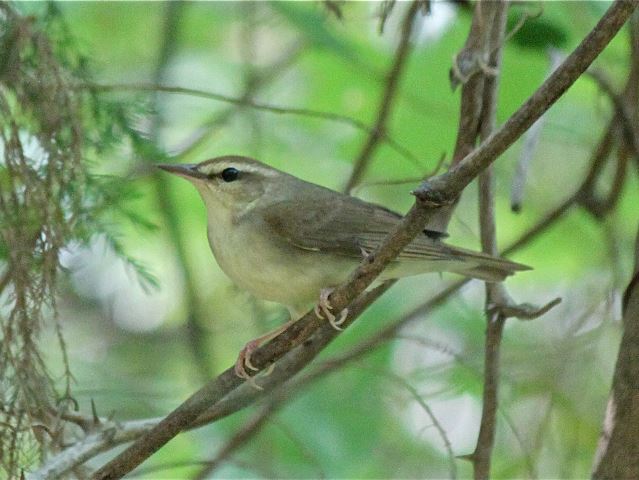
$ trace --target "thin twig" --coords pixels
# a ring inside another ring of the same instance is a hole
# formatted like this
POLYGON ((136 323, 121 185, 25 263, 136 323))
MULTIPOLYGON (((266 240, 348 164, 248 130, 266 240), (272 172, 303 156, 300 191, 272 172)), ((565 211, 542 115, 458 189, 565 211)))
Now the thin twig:
MULTIPOLYGON (((242 97, 235 97, 207 91, 182 87, 159 85, 151 83, 132 83, 106 84, 88 83, 76 83, 73 87, 87 89, 97 92, 107 92, 121 90, 170 93, 187 95, 219 101, 263 111, 279 114, 310 117, 342 123, 369 134, 374 134, 373 130, 364 123, 354 118, 344 115, 304 108, 284 107, 258 102, 250 98, 242 97)), ((387 134, 383 133, 382 138, 393 150, 417 167, 421 169, 420 159, 387 134)))
MULTIPOLYGON (((499 363, 500 344, 506 317, 499 309, 493 312, 489 311, 492 305, 501 305, 506 297, 505 288, 500 284, 494 284, 486 282, 486 306, 487 324, 485 344, 484 376, 482 402, 482 413, 476 447, 471 457, 474 476, 476 480, 489 478, 495 432, 496 416, 498 405, 499 363)), ((502 46, 505 33, 507 14, 509 3, 503 0, 494 4, 495 9, 489 43, 491 52, 490 65, 495 74, 485 79, 483 93, 482 110, 480 124, 480 137, 483 142, 493 132, 496 121, 496 111, 499 80, 499 74, 501 70, 502 46)), ((496 236, 495 205, 495 185, 493 167, 489 166, 479 177, 479 216, 482 251, 491 255, 496 255, 498 251, 496 236)))
POLYGON ((410 48, 410 39, 417 14, 420 8, 420 0, 413 0, 411 5, 403 21, 399 45, 395 54, 394 60, 386 81, 383 94, 379 105, 375 122, 371 132, 354 163, 353 170, 346 183, 344 191, 349 194, 355 185, 360 181, 380 141, 384 137, 387 127, 387 123, 398 88, 400 79, 405 67, 410 48))
POLYGON ((446 157, 443 153, 436 165, 428 172, 424 175, 417 177, 406 178, 393 180, 362 182, 354 186, 350 193, 353 194, 363 189, 378 186, 388 186, 395 185, 414 184, 419 183, 437 174, 445 163, 446 157))
MULTIPOLYGON (((589 69, 587 73, 590 77, 594 79, 598 85, 606 94, 611 100, 617 113, 621 119, 622 128, 627 141, 635 156, 639 156, 639 128, 635 123, 631 109, 631 103, 627 102, 623 95, 617 94, 606 74, 600 70, 596 69, 589 69)), ((629 84, 627 88, 632 87, 629 84)))
MULTIPOLYGON (((262 89, 284 73, 298 60, 300 56, 305 50, 306 44, 300 39, 296 39, 282 56, 270 65, 253 74, 245 86, 244 92, 239 98, 241 103, 246 103, 250 101, 254 101, 254 96, 262 89)), ((207 138, 209 134, 215 131, 216 127, 220 126, 226 123, 238 112, 237 105, 233 105, 220 112, 217 113, 201 124, 197 130, 189 135, 187 139, 180 142, 168 150, 177 159, 191 155, 207 138)))
POLYGON ((422 397, 422 396, 413 385, 400 375, 397 375, 390 372, 381 372, 374 369, 374 373, 388 378, 397 383, 407 390, 424 411, 430 419, 437 432, 441 439, 447 454, 449 463, 449 470, 450 478, 454 480, 457 478, 457 473, 456 460, 451 443, 445 430, 430 407, 422 397))
POLYGON ((587 73, 598 85, 603 92, 607 94, 615 108, 615 112, 595 152, 598 159, 597 168, 591 170, 590 176, 581 191, 579 201, 594 217, 601 220, 616 204, 620 196, 625 180, 629 155, 639 161, 639 129, 636 124, 639 117, 639 108, 637 104, 639 97, 639 34, 637 25, 639 21, 635 19, 629 29, 630 45, 630 69, 625 87, 621 93, 617 93, 607 75, 599 69, 589 68, 587 73), (602 174, 604 166, 612 151, 617 143, 616 162, 616 169, 612 184, 607 194, 602 196, 597 194, 596 190, 598 177, 602 174))

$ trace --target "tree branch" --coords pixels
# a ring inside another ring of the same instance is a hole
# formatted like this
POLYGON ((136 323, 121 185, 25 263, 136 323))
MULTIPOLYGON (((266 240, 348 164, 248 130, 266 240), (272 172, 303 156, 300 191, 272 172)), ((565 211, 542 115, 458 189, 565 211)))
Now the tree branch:
POLYGON ((598 55, 616 34, 637 6, 633 0, 616 0, 598 23, 582 42, 518 110, 490 137, 448 172, 428 182, 416 192, 417 196, 425 201, 449 200, 460 193, 493 159, 500 155, 555 103, 558 98, 583 74, 598 55))
MULTIPOLYGON (((613 378, 612 386, 606 410, 602 432, 595 455, 592 479, 626 479, 639 478, 639 442, 637 436, 637 429, 639 425, 639 230, 635 246, 634 273, 623 296, 622 307, 622 318, 623 332, 613 378)), ((626 139, 634 155, 639 158, 639 153, 628 136, 634 136, 635 142, 639 138, 636 121, 639 116, 637 104, 639 89, 637 82, 639 78, 639 13, 635 12, 630 23, 631 69, 628 82, 623 94, 632 110, 625 110, 626 106, 615 102, 617 114, 623 115, 626 126, 626 139)))
MULTIPOLYGON (((482 403, 482 413, 476 447, 471 456, 475 480, 489 478, 492 452, 494 444, 496 417, 498 405, 499 370, 500 345, 506 317, 499 308, 507 297, 504 286, 500 284, 492 284, 487 282, 485 286, 486 290, 486 304, 487 326, 485 344, 484 375, 482 403), (498 309, 492 309, 496 304, 498 309)), ((501 69, 502 45, 505 33, 507 13, 509 5, 507 1, 493 2, 495 12, 489 44, 491 52, 490 68, 496 73, 484 81, 483 104, 480 125, 480 136, 483 142, 492 133, 496 120, 496 112, 499 78, 501 69)), ((495 184, 493 168, 489 166, 479 177, 479 216, 482 251, 495 256, 498 252, 496 234, 495 209, 495 184)))
POLYGON ((622 311, 624 329, 614 373, 612 387, 606 411, 603 429, 597 450, 593 472, 593 479, 639 479, 639 441, 637 435, 637 429, 639 425, 639 230, 635 248, 635 259, 634 274, 625 292, 622 311))
MULTIPOLYGON (((454 58, 449 74, 452 88, 462 85, 458 129, 451 165, 455 166, 476 147, 480 131, 485 99, 484 94, 486 83, 490 77, 497 73, 491 65, 491 56, 494 60, 494 52, 491 53, 491 27, 494 23, 498 2, 487 2, 482 4, 478 2, 475 6, 471 26, 463 47, 454 58)), ((429 222, 427 229, 442 232, 446 232, 459 199, 455 199, 451 204, 440 209, 429 222)))

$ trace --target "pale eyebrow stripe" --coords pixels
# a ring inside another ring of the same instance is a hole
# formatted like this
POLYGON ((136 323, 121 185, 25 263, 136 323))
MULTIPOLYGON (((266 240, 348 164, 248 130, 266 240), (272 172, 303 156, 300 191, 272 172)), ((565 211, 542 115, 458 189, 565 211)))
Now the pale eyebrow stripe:
POLYGON ((276 173, 268 169, 261 168, 250 165, 238 165, 238 163, 232 162, 219 163, 204 165, 201 171, 207 175, 216 174, 220 174, 224 169, 233 167, 234 168, 241 172, 252 173, 260 173, 266 176, 272 177, 276 173))

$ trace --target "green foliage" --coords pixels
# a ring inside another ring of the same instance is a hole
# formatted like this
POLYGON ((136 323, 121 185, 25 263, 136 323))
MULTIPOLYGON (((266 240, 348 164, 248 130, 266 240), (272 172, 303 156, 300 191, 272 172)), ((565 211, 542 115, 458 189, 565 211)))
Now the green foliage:
MULTIPOLYGON (((240 347, 284 317, 281 308, 260 303, 233 287, 213 260, 206 239, 206 220, 196 192, 182 181, 149 175, 152 161, 197 161, 227 153, 249 154, 307 180, 341 189, 367 134, 331 121, 270 113, 190 96, 100 89, 91 85, 154 81, 166 14, 164 3, 24 3, 15 5, 24 15, 0 25, 0 93, 8 113, 0 117, 4 148, 0 169, 0 235, 0 273, 12 271, 0 313, 4 328, 19 340, 0 354, 13 356, 3 367, 1 426, 20 443, 7 471, 35 465, 41 452, 31 430, 18 429, 32 417, 15 415, 17 402, 35 412, 31 399, 49 406, 71 394, 86 414, 93 399, 99 413, 123 421, 165 414, 201 386, 200 364, 217 373, 232 364, 240 347), (60 253, 95 244, 98 237, 134 275, 118 276, 108 255, 93 253, 60 275, 60 253), (32 363, 27 384, 10 371, 13 360, 32 363), (17 284, 26 291, 26 313, 15 316, 17 284), (64 325, 68 362, 60 353, 55 317, 64 325), (203 134, 195 150, 172 159, 197 133, 203 134), (49 233, 34 244, 23 240, 44 227, 49 233), (198 356, 195 340, 205 343, 209 356, 198 356), (155 136, 148 135, 151 117, 159 126, 155 136), (199 308, 204 324, 190 321, 199 308), (70 366, 78 383, 71 391, 70 366), (25 138, 38 138, 32 150, 25 138)), ((412 386, 443 424, 455 455, 468 455, 474 446, 481 404, 484 343, 483 286, 474 281, 453 300, 415 319, 394 338, 300 392, 251 441, 224 462, 213 478, 446 478, 450 475, 448 454, 428 417, 405 384, 412 386)), ((562 306, 534 322, 508 322, 504 338, 501 399, 493 473, 495 477, 579 478, 589 474, 618 337, 616 298, 628 272, 639 196, 634 176, 625 188, 619 207, 603 224, 576 207, 513 258, 536 268, 507 281, 515 300, 540 304, 558 295, 564 298, 562 306)), ((212 2, 184 4, 173 55, 165 67, 165 84, 205 90, 241 98, 244 94, 261 103, 334 112, 372 125, 392 60, 402 2, 396 2, 380 36, 375 11, 365 2, 345 2, 341 21, 315 3, 212 2), (276 63, 296 44, 301 52, 288 62, 276 63)), ((390 116, 388 133, 420 159, 413 164, 384 144, 375 152, 357 195, 403 212, 409 207, 416 178, 434 169, 444 152, 449 163, 458 127, 459 94, 450 91, 447 68, 467 36, 471 18, 460 10, 441 35, 415 42, 390 116), (405 179, 406 184, 366 184, 405 179)), ((610 114, 607 102, 587 80, 580 80, 549 113, 530 172, 522 214, 510 213, 509 198, 513 169, 521 147, 517 144, 496 162, 499 247, 516 239, 579 186, 598 133, 610 114)), ((603 4, 544 3, 541 17, 528 19, 505 47, 498 116, 502 122, 530 95, 548 73, 547 47, 571 49, 600 16, 603 4)), ((192 478, 260 407, 179 437, 151 458, 139 471, 141 478, 192 478)), ((399 282, 309 367, 343 354, 438 291, 452 276, 431 275, 399 282)), ((450 227, 451 243, 475 249, 478 244, 476 190, 472 186, 463 196, 450 227)), ((621 35, 599 61, 615 75, 626 67, 627 41, 621 35)), ((457 459, 458 479, 472 475, 470 464, 457 459)), ((513 28, 525 8, 514 4, 508 27, 513 28)))
POLYGON ((567 29, 555 19, 550 19, 545 16, 540 14, 531 18, 527 18, 519 27, 518 24, 521 18, 521 12, 517 12, 509 15, 508 22, 509 31, 517 28, 513 36, 513 42, 522 48, 539 50, 545 52, 549 47, 562 48, 567 45, 569 36, 567 29))
POLYGON ((116 238, 115 227, 107 218, 125 217, 139 225, 148 225, 149 221, 126 209, 123 203, 131 193, 129 186, 121 181, 107 181, 91 172, 99 155, 111 150, 127 136, 134 141, 140 136, 130 128, 125 116, 127 107, 106 101, 80 86, 90 78, 87 58, 80 54, 57 7, 50 2, 39 16, 22 16, 8 4, 0 5, 0 124, 0 260, 3 278, 2 289, 8 288, 7 305, 0 315, 1 333, 0 378, 11 387, 1 389, 2 419, 0 426, 0 468, 8 477, 15 478, 38 457, 23 452, 33 452, 37 424, 47 425, 46 413, 63 399, 71 397, 71 367, 66 361, 65 345, 58 321, 54 323, 64 361, 64 390, 59 394, 42 351, 39 337, 55 307, 61 250, 73 244, 87 245, 95 235, 101 234, 109 239, 115 252, 124 258, 147 284, 155 284, 154 278, 143 265, 125 254, 125 250, 116 238))

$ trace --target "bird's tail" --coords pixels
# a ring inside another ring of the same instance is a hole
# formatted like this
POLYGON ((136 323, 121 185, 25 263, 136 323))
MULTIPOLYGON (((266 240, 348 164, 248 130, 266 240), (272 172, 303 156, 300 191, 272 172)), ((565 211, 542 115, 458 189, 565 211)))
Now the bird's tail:
POLYGON ((512 275, 518 271, 532 270, 531 267, 504 259, 479 252, 475 252, 455 247, 455 254, 460 256, 466 261, 461 264, 464 266, 455 272, 488 282, 501 282, 508 276, 512 275))

